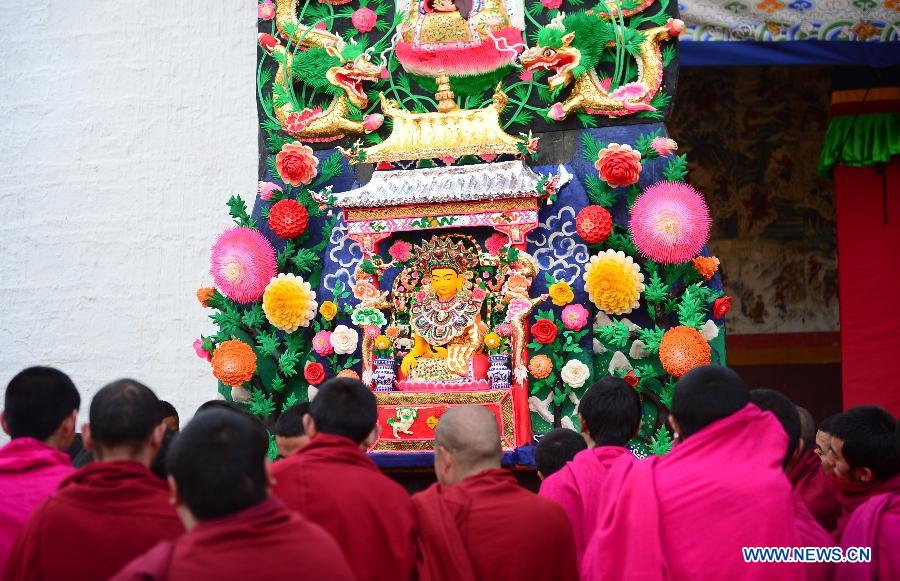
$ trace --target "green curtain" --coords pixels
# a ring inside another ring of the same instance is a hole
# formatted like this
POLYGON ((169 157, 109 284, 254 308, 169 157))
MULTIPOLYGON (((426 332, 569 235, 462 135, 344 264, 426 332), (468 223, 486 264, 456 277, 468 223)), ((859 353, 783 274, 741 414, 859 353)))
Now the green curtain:
POLYGON ((863 167, 887 163, 892 156, 900 154, 900 113, 873 113, 869 114, 838 116, 832 118, 827 129, 819 162, 819 173, 825 177, 830 177, 834 165, 841 164, 857 167, 863 167))

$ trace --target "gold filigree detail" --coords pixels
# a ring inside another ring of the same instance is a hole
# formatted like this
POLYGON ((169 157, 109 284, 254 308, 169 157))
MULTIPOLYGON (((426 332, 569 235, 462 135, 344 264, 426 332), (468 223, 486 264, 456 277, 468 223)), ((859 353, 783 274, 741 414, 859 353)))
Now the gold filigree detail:
POLYGON ((475 214, 485 212, 501 212, 513 210, 532 210, 537 209, 538 203, 536 199, 505 199, 505 200, 435 204, 416 206, 404 206, 364 209, 344 209, 347 222, 366 221, 380 219, 403 218, 413 218, 429 216, 444 216, 458 214, 475 214))

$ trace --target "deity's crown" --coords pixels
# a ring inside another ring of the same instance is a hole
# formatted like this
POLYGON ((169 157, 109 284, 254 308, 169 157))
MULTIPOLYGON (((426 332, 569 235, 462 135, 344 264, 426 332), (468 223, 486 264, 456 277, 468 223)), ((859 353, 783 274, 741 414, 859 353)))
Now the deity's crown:
POLYGON ((429 273, 435 269, 444 268, 451 269, 461 274, 477 265, 479 257, 471 250, 466 248, 462 241, 455 242, 448 237, 433 236, 431 240, 420 244, 420 254, 418 262, 419 269, 424 273, 429 273))

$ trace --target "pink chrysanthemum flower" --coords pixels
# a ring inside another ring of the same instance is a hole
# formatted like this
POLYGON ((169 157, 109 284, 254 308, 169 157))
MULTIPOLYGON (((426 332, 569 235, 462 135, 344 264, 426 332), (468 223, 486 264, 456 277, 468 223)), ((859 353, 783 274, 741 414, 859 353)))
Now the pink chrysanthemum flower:
POLYGON ((711 223, 709 211, 701 193, 686 183, 663 181, 648 187, 637 199, 632 207, 629 228, 632 240, 641 254, 659 263, 666 264, 680 263, 691 259, 698 254, 708 239, 711 223))
POLYGON ((235 227, 226 230, 219 236, 212 248, 210 272, 218 289, 226 296, 239 303, 249 303, 259 300, 271 278, 277 275, 275 251, 269 241, 257 231, 242 227, 235 227))
POLYGON ((485 245, 489 253, 493 256, 497 256, 502 248, 508 243, 508 237, 504 234, 497 232, 493 234, 486 240, 485 245))
POLYGON ((394 261, 403 262, 410 260, 412 247, 410 243, 398 240, 391 245, 388 250, 389 254, 394 261))

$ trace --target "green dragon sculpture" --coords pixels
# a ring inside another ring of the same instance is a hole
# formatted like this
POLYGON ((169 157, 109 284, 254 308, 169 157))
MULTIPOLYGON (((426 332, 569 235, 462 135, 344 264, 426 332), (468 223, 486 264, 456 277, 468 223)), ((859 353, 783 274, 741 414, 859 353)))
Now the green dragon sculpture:
POLYGON ((552 104, 548 112, 550 119, 559 120, 577 112, 618 117, 642 111, 655 111, 650 103, 662 84, 663 69, 660 42, 676 37, 684 30, 684 22, 669 18, 665 25, 642 30, 620 27, 599 14, 580 12, 569 15, 560 12, 546 27, 539 30, 536 45, 523 52, 519 58, 525 70, 531 72, 546 70, 554 72, 547 80, 549 88, 555 92, 571 84, 573 88, 566 100, 552 104), (610 91, 609 79, 600 80, 595 69, 607 48, 616 46, 617 34, 628 53, 633 55, 637 63, 638 79, 610 91))

